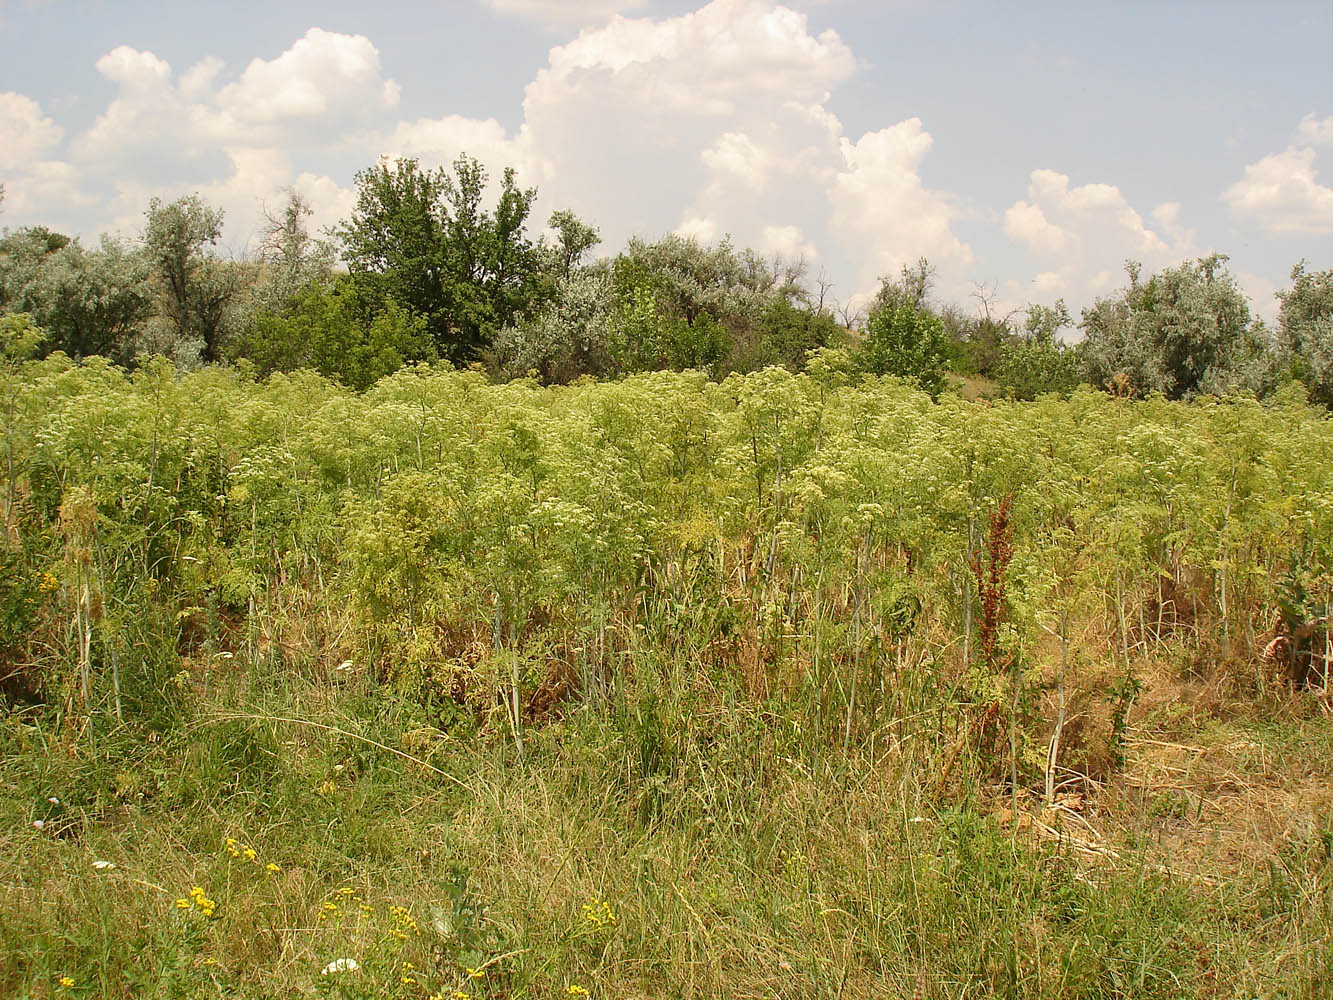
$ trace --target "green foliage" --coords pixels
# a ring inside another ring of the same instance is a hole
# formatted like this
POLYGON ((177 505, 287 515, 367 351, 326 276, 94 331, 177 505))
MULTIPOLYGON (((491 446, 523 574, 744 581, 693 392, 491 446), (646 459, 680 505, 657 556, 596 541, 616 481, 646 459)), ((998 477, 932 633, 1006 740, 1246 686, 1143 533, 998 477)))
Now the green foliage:
POLYGON ((144 237, 144 252, 158 289, 161 311, 177 344, 197 346, 201 361, 207 363, 222 360, 229 329, 229 308, 237 289, 237 275, 234 269, 204 248, 216 245, 221 237, 223 212, 209 205, 199 195, 189 195, 164 204, 158 197, 152 199, 147 210, 144 237))
POLYGON ((511 323, 521 310, 535 308, 548 295, 541 272, 539 250, 524 233, 536 191, 519 188, 512 168, 505 171, 495 212, 482 208, 487 176, 478 162, 463 155, 453 163, 453 172, 423 170, 413 158, 383 163, 357 174, 358 201, 351 217, 337 230, 343 256, 361 295, 376 310, 391 300, 423 318, 439 356, 460 365, 477 359, 501 328, 511 323))
MULTIPOLYGON (((154 358, 131 374, 101 360, 6 361, 4 443, 10 490, 0 605, 42 686, 33 704, 6 697, 0 731, 0 994, 78 992, 186 996, 557 994, 575 984, 612 996, 760 995, 779 972, 797 993, 851 997, 965 992, 1037 1000, 1197 997, 1226 984, 1249 994, 1317 995, 1327 981, 1327 817, 1296 812, 1269 879, 1209 843, 1235 829, 1230 812, 1186 832, 1201 810, 1159 809, 1140 787, 1160 759, 1096 790, 1096 852, 1086 823, 1039 804, 1058 676, 1069 684, 1069 723, 1053 774, 1082 786, 1143 754, 1184 753, 1202 800, 1219 782, 1271 784, 1276 760, 1300 760, 1303 780, 1328 781, 1329 742, 1316 697, 1265 681, 1258 654, 1276 607, 1308 626, 1328 613, 1325 568, 1333 556, 1333 432, 1324 410, 1299 402, 1125 400, 1081 388, 1065 399, 975 404, 856 374, 846 350, 821 348, 800 374, 775 366, 712 383, 701 371, 639 373, 617 382, 489 384, 480 372, 405 367, 358 393, 308 370, 258 380, 217 367, 185 372, 154 358), (1236 717, 1283 719, 1153 735, 1142 704, 1179 690, 1177 670, 1148 699, 1136 687, 1177 664, 1235 700, 1236 717), (1162 854, 1159 839, 1189 832, 1202 847, 1185 858, 1162 854), (344 956, 360 967, 343 980, 319 971, 344 956), (1052 632, 1074 638, 1067 679, 1052 632), (996 813, 1001 801, 1032 817, 1024 828, 996 813)), ((670 318, 640 289, 645 319, 667 338, 670 318)))
POLYGON ((275 312, 283 311, 296 294, 313 284, 328 282, 336 254, 332 244, 310 235, 304 221, 313 213, 305 199, 294 191, 290 191, 280 216, 267 216, 267 226, 258 249, 261 270, 249 293, 255 308, 275 312))
POLYGON ((1117 384, 1139 396, 1159 391, 1171 399, 1189 398, 1200 393, 1223 394, 1234 391, 1262 393, 1271 387, 1269 342, 1263 326, 1253 322, 1244 296, 1225 266, 1227 258, 1219 253, 1167 269, 1143 282, 1138 263, 1128 263, 1129 287, 1083 311, 1082 326, 1086 336, 1081 348, 1088 380, 1100 388, 1111 388, 1117 384))
POLYGON ((7 312, 28 313, 46 332, 43 351, 62 351, 76 359, 98 354, 124 362, 134 355, 136 338, 154 309, 153 293, 148 283, 148 262, 141 252, 129 249, 116 240, 104 237, 98 250, 87 250, 78 242, 40 228, 19 230, 0 240, 0 304, 7 312))
POLYGON ((936 315, 904 305, 879 307, 872 311, 866 323, 865 338, 858 351, 858 361, 863 370, 878 375, 891 375, 914 380, 929 394, 936 396, 944 387, 947 356, 947 347, 943 324, 936 315))
POLYGON ((1294 376, 1306 384, 1311 399, 1333 408, 1333 269, 1310 273, 1303 262, 1294 267, 1291 274, 1292 288, 1278 294, 1281 303, 1276 336, 1278 351, 1294 376))
POLYGON ((1067 397, 1082 382, 1083 368, 1078 350, 1056 340, 1059 331, 1069 325, 1071 320, 1063 301, 1059 299, 1053 307, 1029 305, 1022 339, 1002 346, 994 377, 1004 394, 1020 400, 1032 400, 1045 393, 1054 393, 1067 397))
POLYGON ((781 365, 793 371, 804 370, 810 352, 835 345, 840 340, 840 328, 831 314, 795 304, 785 297, 773 298, 760 316, 758 323, 759 334, 757 343, 750 357, 736 359, 735 369, 739 371, 748 371, 771 365, 781 365))
POLYGON ((370 313, 352 280, 344 278, 329 285, 312 283, 293 295, 282 312, 262 312, 252 317, 247 333, 234 349, 235 355, 253 361, 261 375, 307 367, 359 391, 410 363, 435 360, 434 345, 427 334, 424 319, 411 314, 391 299, 381 303, 377 313, 370 313))
POLYGON ((552 302, 532 316, 524 315, 500 333, 494 345, 494 354, 498 368, 508 377, 523 377, 533 370, 544 383, 567 383, 582 375, 605 377, 621 374, 627 364, 625 321, 618 307, 611 278, 605 269, 589 268, 576 271, 558 281, 552 302))
POLYGON ((7 313, 0 316, 0 356, 7 365, 12 365, 32 358, 46 338, 46 333, 35 323, 30 315, 25 313, 7 313))
POLYGON ((557 210, 548 218, 548 227, 556 231, 557 243, 552 249, 555 262, 554 270, 560 278, 568 280, 577 270, 586 254, 601 242, 600 234, 596 228, 584 222, 570 210, 557 210))

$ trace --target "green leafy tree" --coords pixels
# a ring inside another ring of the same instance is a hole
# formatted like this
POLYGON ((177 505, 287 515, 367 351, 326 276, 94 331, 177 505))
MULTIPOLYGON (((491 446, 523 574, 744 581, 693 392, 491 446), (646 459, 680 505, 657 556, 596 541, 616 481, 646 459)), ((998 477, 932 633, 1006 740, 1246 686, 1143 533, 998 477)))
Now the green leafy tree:
POLYGON ((948 343, 944 324, 938 316, 930 311, 927 304, 931 273, 926 261, 922 260, 914 267, 903 267, 899 280, 885 279, 866 320, 865 338, 858 351, 858 362, 863 370, 876 374, 888 374, 916 380, 926 392, 935 397, 944 388, 948 354, 948 343))
POLYGON ((586 254, 601 242, 600 231, 581 220, 570 210, 557 210, 549 217, 548 226, 556 232, 557 241, 553 249, 556 273, 561 277, 568 280, 581 263, 586 254))
POLYGON ((1021 400, 1031 400, 1044 393, 1055 393, 1066 396, 1079 386, 1082 376, 1082 366, 1077 350, 1057 340, 1057 333, 1071 324, 1071 318, 1062 299, 1053 306, 1029 305, 1021 339, 1001 346, 1000 359, 994 371, 994 377, 1005 394, 1021 400))
POLYGON ((475 359, 503 326, 550 294, 542 278, 538 248, 526 237, 525 226, 536 192, 518 188, 514 170, 506 169, 494 213, 482 207, 487 175, 478 162, 464 155, 454 162, 452 175, 442 169, 424 170, 414 158, 382 163, 357 174, 357 203, 352 215, 338 230, 343 256, 364 298, 374 306, 392 300, 423 318, 439 355, 459 365, 475 359))
POLYGON ((609 273, 604 269, 587 268, 559 280, 555 299, 536 315, 521 317, 499 334, 493 347, 498 370, 510 377, 522 377, 534 370, 544 383, 566 383, 582 375, 611 376, 621 372, 626 364, 624 325, 609 273))
POLYGON ((1291 275, 1292 287, 1279 293, 1280 305, 1276 337, 1278 351, 1294 376, 1305 382, 1312 400, 1333 407, 1333 269, 1311 273, 1303 260, 1293 268, 1291 275))
POLYGON ((251 359, 262 374, 308 368, 355 389, 364 390, 380 378, 411 362, 435 360, 434 345, 426 332, 424 320, 389 299, 373 314, 361 299, 354 282, 345 277, 329 286, 312 282, 293 296, 286 311, 263 311, 255 315, 235 356, 251 359))
POLYGON ((197 344, 201 360, 205 363, 221 360, 228 328, 229 310, 238 285, 236 270, 205 248, 216 246, 222 234, 223 212, 209 205, 198 195, 190 195, 165 204, 158 197, 150 200, 144 237, 144 251, 159 288, 162 312, 178 344, 197 344))
POLYGON ((776 304, 807 308, 805 292, 800 283, 805 270, 801 261, 767 260, 750 250, 736 251, 727 240, 709 248, 692 239, 671 234, 651 243, 634 237, 612 263, 612 274, 626 320, 628 347, 638 369, 706 367, 718 374, 782 363, 792 356, 803 362, 804 350, 798 342, 806 338, 816 347, 820 338, 831 333, 830 323, 813 319, 803 322, 776 304), (651 301, 656 319, 648 322, 645 307, 651 301))
POLYGON ((859 361, 863 370, 879 375, 887 374, 916 380, 926 392, 935 397, 944 387, 947 362, 947 342, 943 324, 938 317, 928 312, 915 310, 905 306, 872 311, 867 321, 864 341, 859 352, 859 361))
POLYGON ((758 338, 751 356, 732 358, 737 371, 753 370, 768 365, 781 365, 793 371, 804 371, 809 352, 833 345, 839 339, 840 328, 831 313, 795 303, 784 297, 775 297, 761 313, 758 322, 758 338))
POLYGON ((261 265, 260 274, 252 293, 256 306, 273 310, 282 308, 297 293, 311 283, 328 281, 337 254, 331 243, 313 236, 307 228, 306 221, 313 211, 303 196, 293 190, 288 192, 286 202, 279 214, 266 214, 267 225, 258 247, 258 255, 261 265))

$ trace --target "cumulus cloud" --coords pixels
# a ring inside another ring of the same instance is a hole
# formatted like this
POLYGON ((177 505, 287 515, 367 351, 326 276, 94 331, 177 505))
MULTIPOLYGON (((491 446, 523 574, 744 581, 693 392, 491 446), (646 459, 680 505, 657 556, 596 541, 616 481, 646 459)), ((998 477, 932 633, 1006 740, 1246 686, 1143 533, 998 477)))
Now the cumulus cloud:
POLYGON ((1038 270, 1034 279, 1026 285, 1010 280, 1003 290, 1015 303, 1064 297, 1075 307, 1124 283, 1123 260, 1138 259, 1151 271, 1198 254, 1195 232, 1182 224, 1179 203, 1164 203, 1151 210, 1151 225, 1116 186, 1103 183, 1072 185, 1068 176, 1052 169, 1037 169, 1030 173, 1027 198, 1013 203, 1004 214, 1004 232, 1010 239, 1026 248, 1038 270))
MULTIPOLYGON (((1256 223, 1267 232, 1324 234, 1333 233, 1333 188, 1318 182, 1315 166, 1316 150, 1311 147, 1291 147, 1279 153, 1271 154, 1245 167, 1244 176, 1226 189, 1222 197, 1234 216, 1256 223)), ((1330 120, 1319 124, 1320 129, 1328 126, 1330 120)))
POLYGON ((346 209, 352 194, 318 171, 297 171, 296 158, 319 158, 348 147, 372 160, 399 100, 399 86, 383 72, 377 50, 368 38, 312 28, 274 59, 256 58, 229 81, 222 60, 206 57, 179 74, 159 55, 127 46, 116 47, 97 62, 98 73, 115 86, 114 97, 89 128, 72 142, 72 165, 83 174, 102 178, 116 192, 106 200, 111 219, 102 222, 123 231, 133 231, 141 223, 143 207, 152 195, 168 197, 195 190, 225 209, 230 240, 243 248, 248 235, 257 229, 262 205, 277 202, 285 188, 294 186, 313 197, 318 222, 334 223, 322 202, 346 209))
POLYGON ((566 206, 596 220, 609 247, 636 233, 653 236, 671 230, 709 242, 730 234, 740 243, 781 252, 810 252, 816 240, 806 234, 827 229, 829 183, 844 166, 840 124, 824 107, 831 90, 856 70, 856 58, 835 31, 811 32, 805 15, 765 0, 716 0, 693 12, 662 19, 617 18, 550 50, 547 63, 525 89, 521 127, 509 134, 496 123, 452 115, 401 124, 391 137, 386 151, 446 165, 459 150, 474 154, 495 171, 515 165, 524 184, 537 184, 543 196, 538 212, 566 206))
POLYGON ((38 103, 25 95, 13 92, 0 93, 0 169, 22 169, 44 157, 63 138, 63 129, 44 113, 38 103))
POLYGON ((840 140, 842 166, 833 177, 830 197, 833 207, 832 230, 847 243, 859 245, 865 253, 860 278, 864 286, 879 275, 892 274, 923 255, 947 272, 972 260, 972 250, 954 235, 950 226, 955 213, 944 196, 926 189, 917 169, 934 141, 916 117, 893 126, 866 134, 854 143, 845 137, 840 140))
POLYGON ((377 49, 365 36, 340 34, 315 27, 274 60, 253 59, 236 82, 221 88, 216 100, 220 116, 218 127, 225 132, 235 129, 242 136, 282 137, 290 143, 292 128, 331 139, 331 130, 379 125, 383 114, 396 108, 401 90, 396 82, 383 76, 377 49))

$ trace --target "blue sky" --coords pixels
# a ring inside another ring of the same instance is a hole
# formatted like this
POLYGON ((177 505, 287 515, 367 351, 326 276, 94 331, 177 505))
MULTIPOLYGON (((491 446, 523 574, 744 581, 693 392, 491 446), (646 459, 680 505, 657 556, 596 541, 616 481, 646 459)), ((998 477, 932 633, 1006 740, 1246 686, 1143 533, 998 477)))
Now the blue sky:
POLYGON ((0 4, 0 181, 6 185, 3 225, 46 224, 90 238, 105 230, 135 236, 148 198, 197 191, 226 209, 229 246, 241 253, 284 187, 295 186, 314 203, 320 225, 335 222, 350 206, 355 172, 385 153, 447 164, 461 151, 476 155, 495 173, 509 165, 540 192, 538 213, 570 206, 600 227, 612 252, 632 233, 653 236, 672 230, 807 258, 812 275, 824 271, 840 300, 870 292, 878 277, 924 255, 937 265, 940 297, 965 302, 978 282, 992 289, 1001 309, 1062 296, 1076 309, 1121 284, 1127 256, 1157 268, 1214 250, 1226 252, 1259 313, 1270 316, 1293 262, 1333 267, 1333 73, 1326 55, 1333 10, 1327 3, 955 3, 716 0, 709 4, 550 0, 185 4, 19 0, 0 4))

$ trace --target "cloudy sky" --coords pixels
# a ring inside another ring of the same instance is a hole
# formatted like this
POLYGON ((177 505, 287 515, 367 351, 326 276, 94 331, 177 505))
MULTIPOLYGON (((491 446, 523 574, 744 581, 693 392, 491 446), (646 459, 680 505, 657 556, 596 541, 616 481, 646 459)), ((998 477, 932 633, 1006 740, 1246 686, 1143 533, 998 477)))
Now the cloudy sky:
POLYGON ((240 254, 287 186, 307 194, 323 226, 349 211, 356 171, 386 154, 446 164, 463 151, 539 190, 538 217, 567 206, 600 227, 611 252, 629 236, 675 231, 807 258, 841 300, 876 287, 876 278, 924 255, 938 267, 941 297, 964 301, 979 283, 1010 305, 1063 297, 1075 308, 1122 284, 1126 257, 1156 268, 1214 250, 1226 252, 1259 313, 1271 316, 1293 262, 1333 268, 1333 6, 1325 2, 934 2, 923 0, 718 0, 705 4, 652 0, 342 0, 163 4, 160 0, 0 0, 0 180, 7 190, 0 225, 42 224, 90 238, 105 230, 137 236, 148 198, 198 192, 225 209, 230 250, 240 254))

